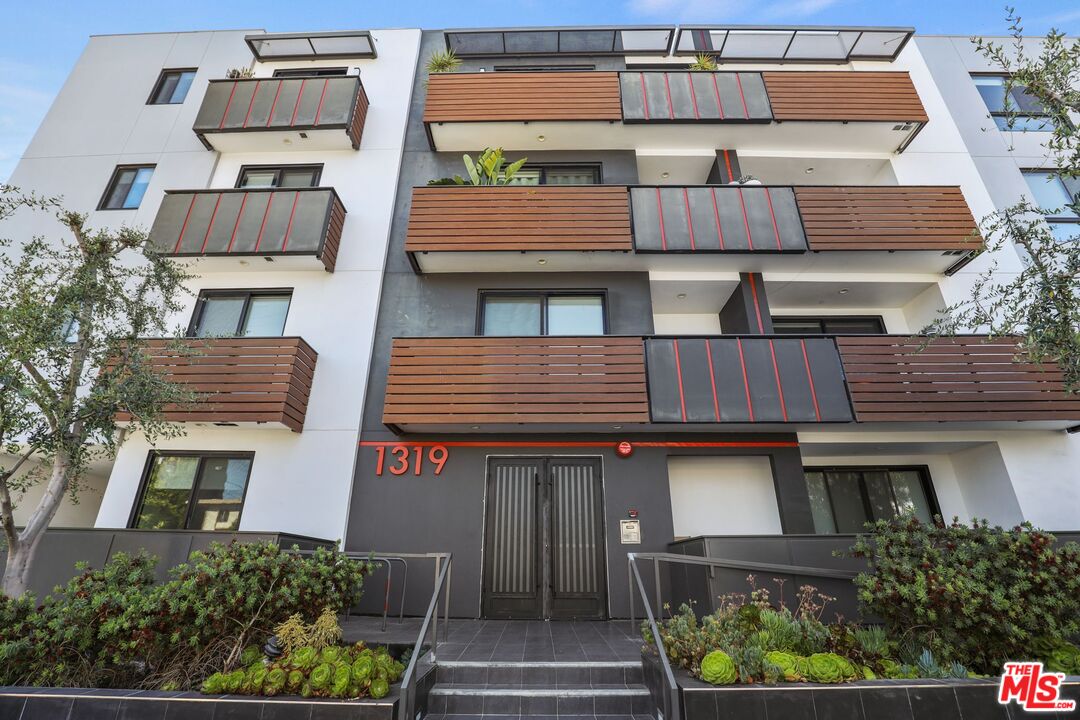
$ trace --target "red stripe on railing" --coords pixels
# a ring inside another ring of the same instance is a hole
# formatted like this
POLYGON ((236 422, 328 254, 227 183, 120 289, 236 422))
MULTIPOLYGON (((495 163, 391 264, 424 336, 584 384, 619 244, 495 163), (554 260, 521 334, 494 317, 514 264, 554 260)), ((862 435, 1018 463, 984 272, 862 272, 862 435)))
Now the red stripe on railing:
POLYGON ((648 100, 645 81, 644 78, 644 73, 639 73, 639 77, 641 82, 641 86, 643 99, 645 120, 650 120, 650 113, 648 100))
POLYGON ((688 200, 688 190, 684 186, 683 190, 685 207, 687 215, 688 227, 691 250, 696 250, 695 237, 691 212, 688 200))
POLYGON ((232 86, 228 100, 219 124, 219 129, 222 129, 232 102, 238 82, 234 82, 232 86))
POLYGON ((232 232, 229 243, 226 249, 226 253, 231 252, 235 239, 239 224, 240 224, 245 208, 247 199, 249 195, 248 193, 244 193, 239 211, 232 232))
POLYGON ((740 75, 737 73, 735 73, 738 89, 744 112, 744 118, 749 119, 748 109, 744 94, 740 75))
POLYGON ((222 196, 222 194, 219 194, 214 206, 207 230, 204 236, 204 240, 200 252, 205 252, 208 239, 213 227, 222 196))
POLYGON ((814 408, 816 421, 820 421, 821 417, 813 378, 808 359, 808 356, 805 343, 805 339, 800 339, 803 357, 814 408))
POLYGON ((768 206, 776 240, 777 248, 778 250, 782 250, 782 245, 777 223, 771 198, 771 188, 767 187, 765 189, 768 206))
POLYGON ((306 83, 306 79, 303 79, 300 86, 292 115, 290 121, 290 125, 295 125, 295 121, 298 110, 299 104, 301 100, 303 91, 306 83))
POLYGON ((687 418, 684 393, 683 382, 678 344, 678 339, 673 339, 674 357, 676 366, 682 421, 686 422, 687 418))
POLYGON ((192 198, 181 229, 178 239, 174 248, 174 254, 177 254, 182 243, 182 239, 184 235, 197 195, 192 193, 192 198))
POLYGON ((738 189, 738 194, 742 211, 749 249, 754 250, 751 230, 748 221, 748 215, 743 194, 743 190, 740 186, 738 189))
POLYGON ((788 416, 780 379, 773 340, 768 340, 777 388, 782 411, 782 415, 784 422, 788 422, 788 416))
POLYGON ((743 351, 740 338, 737 338, 737 344, 744 386, 746 400, 750 423, 754 421, 754 416, 748 379, 743 351))
POLYGON ((763 321, 761 311, 760 304, 756 287, 755 275, 751 272, 748 276, 748 280, 750 285, 759 332, 760 334, 764 334, 763 321))
POLYGON ((718 107, 719 119, 722 120, 724 119, 724 112, 716 78, 716 74, 712 72, 712 82, 714 87, 714 91, 718 107))
POLYGON ((267 118, 266 127, 270 126, 279 96, 284 83, 283 81, 277 83, 277 89, 267 118))
POLYGON ((720 216, 719 218, 716 196, 716 188, 711 189, 712 202, 719 240, 719 246, 721 250, 725 250, 720 216))
POLYGON ((247 128, 249 119, 253 106, 254 100, 256 99, 258 91, 261 85, 261 80, 257 80, 256 85, 251 98, 249 102, 249 107, 247 111, 243 122, 242 127, 247 128))
POLYGON ((253 251, 257 252, 261 243, 261 239, 263 235, 267 221, 268 213, 275 195, 271 193, 268 198, 267 206, 266 206, 255 245, 253 251))
POLYGON ((327 77, 324 81, 324 86, 321 93, 317 109, 314 120, 313 125, 318 126, 319 120, 321 114, 321 110, 323 106, 325 96, 328 86, 329 78, 327 77))
POLYGON ((666 240, 666 234, 664 226, 664 217, 662 203, 662 199, 659 187, 656 187, 656 196, 659 214, 659 225, 661 238, 662 250, 666 251, 667 247, 666 240))
POLYGON ((709 373, 713 398, 714 410, 716 421, 719 422, 721 418, 718 403, 718 397, 714 373, 713 364, 711 353, 711 342, 706 338, 705 343, 709 373))
POLYGON ((669 119, 675 119, 674 113, 668 73, 664 72, 663 76, 664 80, 667 103, 669 111, 669 119))
POLYGON ((293 221, 300 194, 300 192, 296 192, 294 196, 294 201, 291 209, 286 231, 283 242, 282 253, 286 250, 289 237, 291 233, 291 229, 293 225, 293 221))
POLYGON ((694 111, 695 119, 700 119, 700 116, 696 96, 696 92, 693 85, 692 77, 691 73, 687 73, 687 78, 690 90, 692 101, 694 111))

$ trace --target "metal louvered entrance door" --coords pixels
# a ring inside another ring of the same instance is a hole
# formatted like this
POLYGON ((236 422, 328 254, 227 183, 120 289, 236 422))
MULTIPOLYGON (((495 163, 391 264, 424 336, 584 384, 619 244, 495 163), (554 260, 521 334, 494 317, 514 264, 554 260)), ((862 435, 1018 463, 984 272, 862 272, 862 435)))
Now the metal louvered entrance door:
POLYGON ((489 460, 484 548, 483 608, 485 617, 518 619, 553 618, 604 618, 606 613, 606 579, 600 459, 596 458, 494 458, 489 460))

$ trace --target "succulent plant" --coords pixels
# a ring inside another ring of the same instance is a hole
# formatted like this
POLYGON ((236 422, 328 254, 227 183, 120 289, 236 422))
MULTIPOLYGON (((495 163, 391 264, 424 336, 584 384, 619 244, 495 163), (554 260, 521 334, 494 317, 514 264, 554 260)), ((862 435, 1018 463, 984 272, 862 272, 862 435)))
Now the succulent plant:
POLYGON ((389 684, 385 679, 377 678, 373 680, 369 689, 370 696, 374 699, 379 699, 385 697, 389 692, 389 684))
POLYGON ((263 657, 262 650, 256 645, 249 645, 242 652, 240 660, 240 666, 249 667, 255 663, 261 661, 263 657))
POLYGON ((305 674, 299 670, 292 670, 287 673, 286 688, 290 693, 298 693, 305 680, 305 674))
POLYGON ((216 672, 208 677, 202 685, 201 692, 205 694, 222 694, 226 692, 226 677, 224 673, 216 672))
POLYGON ((701 663, 701 675, 703 680, 711 684, 719 685, 732 684, 737 680, 737 672, 732 658, 722 651, 716 650, 705 655, 701 663))
POLYGON ((789 653, 781 651, 770 651, 765 654, 764 659, 778 668, 781 672, 782 676, 786 681, 793 682, 805 679, 806 678, 797 671, 799 657, 789 653))
POLYGON ((269 696, 275 696, 284 690, 287 680, 287 673, 283 668, 277 667, 270 670, 267 674, 262 687, 262 694, 269 696))
POLYGON ((314 647, 308 646, 303 646, 290 653, 287 657, 288 662, 290 666, 298 670, 307 671, 314 667, 319 658, 319 653, 314 647))
POLYGON ((371 657, 362 655, 353 663, 352 670, 353 678, 358 682, 364 682, 370 678, 375 668, 375 663, 371 657))
POLYGON ((815 653, 808 658, 809 679, 814 682, 823 683, 839 683, 845 678, 845 662, 849 669, 851 664, 833 653, 815 653))
POLYGON ((348 690, 352 679, 351 666, 343 662, 336 665, 335 667, 330 689, 330 693, 332 697, 343 698, 348 695, 348 690))
POLYGON ((313 690, 318 691, 322 691, 327 689, 332 681, 334 674, 334 667, 328 663, 320 663, 311 670, 309 677, 309 681, 313 690))

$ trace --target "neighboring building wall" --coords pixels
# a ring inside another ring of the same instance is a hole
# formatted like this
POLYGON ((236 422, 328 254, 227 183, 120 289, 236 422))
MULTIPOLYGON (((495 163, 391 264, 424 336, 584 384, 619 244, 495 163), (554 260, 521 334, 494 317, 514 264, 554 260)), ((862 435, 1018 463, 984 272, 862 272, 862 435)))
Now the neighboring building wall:
MULTIPOLYGON (((73 527, 89 527, 93 525, 108 481, 109 463, 95 462, 84 473, 79 482, 77 494, 73 497, 69 494, 63 498, 51 523, 51 527, 58 528, 73 527)), ((23 477, 28 473, 46 473, 37 477, 42 478, 21 492, 13 492, 14 518, 16 526, 24 526, 43 496, 49 468, 30 461, 19 474, 23 477)), ((8 455, 0 455, 0 463, 7 467, 16 461, 16 457, 8 455)))

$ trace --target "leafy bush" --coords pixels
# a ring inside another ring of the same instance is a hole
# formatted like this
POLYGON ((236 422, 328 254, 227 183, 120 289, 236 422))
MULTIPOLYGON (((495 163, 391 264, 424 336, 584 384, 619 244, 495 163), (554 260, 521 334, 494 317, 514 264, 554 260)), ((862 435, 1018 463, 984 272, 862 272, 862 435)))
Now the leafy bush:
POLYGON ((494 148, 487 147, 475 161, 470 155, 464 154, 463 159, 468 177, 464 178, 460 175, 455 175, 451 178, 443 178, 430 180, 427 185, 459 185, 494 186, 511 185, 515 175, 526 162, 528 158, 522 158, 504 167, 505 160, 502 148, 494 148))
POLYGON ((1008 530, 990 526, 984 521, 923 524, 913 517, 868 524, 869 534, 858 538, 851 554, 868 559, 871 571, 859 575, 855 582, 864 612, 882 618, 890 635, 909 647, 927 648, 940 657, 962 660, 966 666, 982 673, 997 674, 1006 660, 1039 659, 1049 663, 1055 650, 1080 631, 1080 547, 1073 543, 1054 548, 1054 537, 1026 523, 1008 530))
POLYGON ((447 50, 445 51, 435 51, 429 57, 425 65, 426 71, 430 74, 456 72, 462 64, 462 60, 458 58, 453 50, 447 50))
POLYGON ((204 694, 234 694, 274 696, 284 693, 297 694, 308 697, 358 698, 363 697, 382 698, 388 694, 390 684, 398 681, 403 673, 405 666, 390 656, 385 646, 373 650, 361 643, 347 647, 330 647, 319 650, 311 646, 301 646, 270 663, 259 657, 241 669, 214 673, 207 678, 201 689, 204 694), (317 657, 318 665, 312 662, 317 657))
POLYGON ((101 570, 86 570, 37 606, 29 595, 17 600, 0 598, 0 685, 33 685, 186 689, 197 685, 212 671, 223 667, 230 671, 252 656, 243 657, 246 646, 263 643, 277 625, 295 614, 311 622, 322 607, 338 612, 357 601, 369 564, 353 562, 335 551, 319 549, 310 558, 284 551, 271 543, 235 544, 215 544, 206 552, 193 553, 189 561, 172 569, 167 583, 154 584, 155 558, 143 553, 132 556, 117 553, 101 570))

